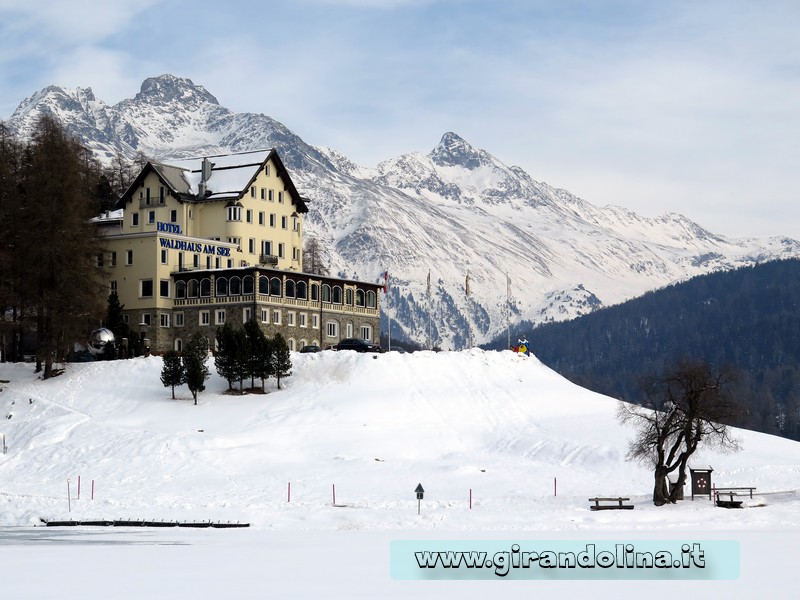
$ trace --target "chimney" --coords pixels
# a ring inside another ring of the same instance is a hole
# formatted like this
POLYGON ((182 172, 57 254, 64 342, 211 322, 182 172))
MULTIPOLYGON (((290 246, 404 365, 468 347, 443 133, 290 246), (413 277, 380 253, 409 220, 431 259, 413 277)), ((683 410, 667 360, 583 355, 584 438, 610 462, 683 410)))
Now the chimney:
POLYGON ((213 165, 207 158, 203 158, 201 168, 201 180, 198 187, 198 196, 202 199, 206 195, 208 188, 208 181, 211 176, 213 165))

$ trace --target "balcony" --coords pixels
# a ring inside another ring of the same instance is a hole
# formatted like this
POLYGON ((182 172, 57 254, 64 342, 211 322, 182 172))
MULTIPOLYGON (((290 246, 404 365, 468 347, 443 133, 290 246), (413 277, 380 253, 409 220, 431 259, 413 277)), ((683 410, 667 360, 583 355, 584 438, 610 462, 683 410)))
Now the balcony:
POLYGON ((263 265, 267 265, 276 266, 278 263, 278 257, 273 255, 261 254, 259 257, 259 263, 263 265))

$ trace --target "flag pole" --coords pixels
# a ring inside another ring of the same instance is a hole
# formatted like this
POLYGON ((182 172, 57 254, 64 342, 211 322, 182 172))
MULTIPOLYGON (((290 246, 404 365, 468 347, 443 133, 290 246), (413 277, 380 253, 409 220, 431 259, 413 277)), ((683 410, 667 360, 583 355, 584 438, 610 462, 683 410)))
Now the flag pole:
POLYGON ((511 284, 508 272, 506 272, 507 288, 506 308, 507 326, 507 349, 511 349, 510 334, 510 286, 511 284))

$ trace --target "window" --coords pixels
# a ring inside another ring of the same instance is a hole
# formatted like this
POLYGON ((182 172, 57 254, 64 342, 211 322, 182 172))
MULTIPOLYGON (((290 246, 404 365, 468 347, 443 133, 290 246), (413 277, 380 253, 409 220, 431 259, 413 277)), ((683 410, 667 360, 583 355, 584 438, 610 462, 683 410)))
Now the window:
POLYGON ((174 326, 177 327, 183 327, 184 325, 184 313, 182 312, 177 312, 173 314, 174 318, 174 326))
POLYGON ((317 314, 313 314, 312 317, 312 328, 314 329, 318 329, 319 327, 319 317, 317 314))
POLYGON ((241 206, 232 205, 227 207, 226 211, 227 213, 227 221, 241 221, 241 206))
POLYGON ((179 337, 175 339, 174 347, 175 351, 180 353, 182 350, 182 341, 179 337))
POLYGON ((168 264, 168 252, 166 249, 162 249, 161 252, 161 264, 168 264))
POLYGON ((112 280, 111 282, 110 280, 110 291, 112 292, 116 292, 117 290, 117 282, 116 280, 112 280))
POLYGON ((126 250, 126 265, 133 265, 133 250, 126 250))
POLYGON ((376 293, 373 291, 369 291, 367 294, 367 307, 370 308, 376 308, 376 293))
POLYGON ((298 323, 299 327, 304 328, 308 327, 307 326, 307 314, 305 313, 299 313, 298 318, 298 323))
POLYGON ((296 285, 296 297, 303 300, 307 299, 307 283, 303 281, 299 281, 296 285))
POLYGON ((277 215, 273 213, 271 213, 269 217, 269 226, 274 228, 276 225, 277 219, 277 215))
POLYGON ((285 244, 283 243, 279 243, 278 246, 278 257, 280 258, 284 258, 285 254, 285 244))
POLYGON ((348 338, 352 338, 353 336, 353 324, 349 322, 346 325, 346 337, 348 338))
POLYGON ((250 321, 252 317, 252 307, 245 307, 243 310, 243 323, 246 323, 250 321))
POLYGON ((177 210, 173 209, 171 210, 170 211, 170 222, 172 223, 176 223, 177 221, 177 210))
POLYGON ((224 325, 226 316, 226 312, 225 309, 217 309, 215 312, 215 324, 218 325, 224 325))
POLYGON ((175 298, 181 299, 186 297, 186 281, 177 281, 175 287, 175 298))
POLYGON ((295 326, 295 313, 293 312, 287 312, 287 325, 290 326, 295 326))
POLYGON ((362 339, 370 341, 372 338, 372 330, 371 326, 367 325, 362 325, 360 330, 361 332, 361 337, 362 339))
POLYGON ((279 203, 283 203, 284 201, 284 193, 283 191, 279 191, 278 194, 278 201, 279 203))
POLYGON ((149 327, 151 324, 151 315, 148 313, 142 313, 140 317, 140 323, 138 324, 149 327))
POLYGON ((274 277, 270 279, 270 296, 280 297, 282 294, 282 285, 281 281, 278 277, 274 277))
POLYGON ((194 268, 199 268, 200 264, 199 256, 198 254, 194 254, 193 257, 193 264, 194 268))
POLYGON ((274 200, 274 190, 270 189, 269 191, 268 189, 268 200, 271 202, 275 201, 274 200))
POLYGON ((165 328, 169 328, 170 326, 170 314, 168 313, 160 313, 159 318, 160 323, 160 327, 165 328))
POLYGON ((298 248, 293 246, 292 249, 292 260, 295 261, 299 261, 299 250, 298 248))
POLYGON ((270 175, 270 168, 269 164, 266 164, 264 170, 265 175, 268 176, 270 175))
POLYGON ((162 279, 159 283, 159 293, 160 297, 165 298, 170 298, 170 281, 162 279))
POLYGON ((148 210, 148 224, 154 224, 156 221, 156 213, 154 210, 150 210, 149 212, 148 210))
POLYGON ((134 227, 138 227, 139 225, 139 212, 135 212, 131 214, 131 226, 134 227))
POLYGON ((210 313, 208 310, 204 310, 199 312, 199 325, 204 326, 206 326, 210 324, 210 313))
POLYGON ((153 296, 153 281, 149 279, 145 280, 140 280, 140 297, 144 298, 148 298, 153 296))
POLYGON ((262 308, 261 311, 261 322, 264 323, 268 323, 269 313, 268 309, 262 308))
POLYGON ((280 310, 273 310, 273 324, 278 325, 282 324, 281 323, 281 314, 280 310))
POLYGON ((265 212, 260 210, 258 218, 258 223, 261 227, 265 225, 265 212))
POLYGON ((261 253, 268 256, 272 255, 272 242, 267 240, 262 240, 261 249, 261 253))
POLYGON ((288 220, 287 216, 283 215, 281 217, 281 228, 285 230, 288 228, 288 220))
POLYGON ((112 267, 116 267, 117 263, 117 255, 115 251, 111 251, 113 252, 110 252, 110 266, 112 267))
POLYGON ((256 248, 256 242, 255 238, 249 238, 248 243, 248 250, 250 254, 255 254, 256 248))
POLYGON ((354 291, 349 288, 345 290, 345 302, 348 306, 352 306, 354 303, 354 291))
POLYGON ((96 266, 101 269, 104 265, 104 253, 100 252, 96 257, 96 266))
POLYGON ((256 196, 256 188, 255 186, 251 186, 250 191, 250 196, 253 198, 257 197, 256 196))
POLYGON ((246 222, 249 223, 253 223, 253 212, 251 209, 247 209, 245 215, 246 213, 246 222))
POLYGON ((127 325, 128 323, 129 325, 129 315, 127 314, 123 314, 123 323, 127 325))
POLYGON ((239 237, 229 237, 228 236, 227 241, 232 244, 236 244, 237 246, 241 246, 241 238, 239 237))
POLYGON ((145 189, 146 197, 146 198, 145 202, 147 206, 151 206, 151 191, 149 187, 145 189))
POLYGON ((266 198, 266 189, 262 187, 261 189, 260 187, 260 198, 261 200, 265 200, 266 198))
POLYGON ((327 336, 330 338, 334 338, 338 337, 338 323, 334 321, 328 321, 327 326, 327 336))
POLYGON ((163 205, 164 203, 165 205, 165 189, 162 185, 159 188, 159 204, 163 205))

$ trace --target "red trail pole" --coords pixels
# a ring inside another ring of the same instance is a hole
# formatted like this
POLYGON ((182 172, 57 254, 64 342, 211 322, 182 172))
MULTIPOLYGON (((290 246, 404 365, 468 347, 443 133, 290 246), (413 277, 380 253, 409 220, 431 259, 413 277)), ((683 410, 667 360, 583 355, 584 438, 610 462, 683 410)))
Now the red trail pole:
POLYGON ((92 478, 91 483, 91 498, 93 501, 94 495, 94 481, 92 478))
POLYGON ((472 490, 470 487, 469 492, 469 507, 471 511, 472 509, 472 490))
POLYGON ((80 499, 81 481, 81 477, 79 474, 77 481, 77 499, 80 499))
POLYGON ((291 500, 291 482, 288 482, 287 495, 287 502, 290 502, 291 500))
POLYGON ((335 490, 335 484, 332 484, 332 495, 333 505, 337 504, 336 503, 335 490))

